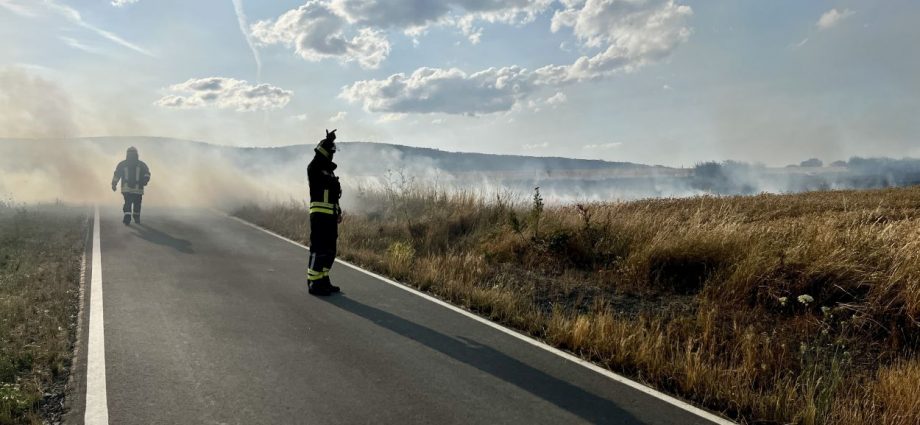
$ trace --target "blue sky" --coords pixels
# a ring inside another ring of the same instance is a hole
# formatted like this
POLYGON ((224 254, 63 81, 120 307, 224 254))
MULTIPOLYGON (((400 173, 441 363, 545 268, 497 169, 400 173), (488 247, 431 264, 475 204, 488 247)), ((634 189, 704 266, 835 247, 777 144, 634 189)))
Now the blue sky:
POLYGON ((896 1, 448 0, 387 0, 237 1, 246 15, 242 30, 232 1, 121 0, 120 6, 109 0, 0 0, 0 137, 43 137, 147 135, 185 138, 229 145, 266 146, 315 142, 326 128, 338 127, 343 140, 380 141, 453 150, 594 158, 684 166, 708 159, 734 159, 782 165, 815 156, 829 161, 854 156, 920 156, 920 43, 920 1, 896 1), (262 63, 259 73, 247 36, 262 63))

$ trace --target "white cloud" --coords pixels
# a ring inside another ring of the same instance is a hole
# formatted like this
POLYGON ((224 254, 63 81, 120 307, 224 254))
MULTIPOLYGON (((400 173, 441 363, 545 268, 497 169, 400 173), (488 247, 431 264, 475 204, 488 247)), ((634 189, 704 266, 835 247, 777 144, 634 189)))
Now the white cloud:
POLYGON ((344 88, 340 96, 348 101, 362 103, 366 111, 373 112, 396 113, 436 113, 476 115, 510 110, 518 100, 531 94, 537 88, 531 83, 532 75, 524 69, 517 67, 491 68, 472 74, 467 74, 458 69, 421 68, 409 75, 395 74, 384 80, 366 80, 356 82, 344 88))
POLYGON ((525 144, 521 145, 522 148, 526 150, 532 150, 546 148, 550 145, 547 141, 542 143, 536 144, 525 144))
POLYGON ((406 29, 423 27, 440 19, 450 11, 450 5, 449 1, 423 0, 407 1, 403 0, 387 1, 363 0, 332 0, 329 6, 332 10, 352 23, 363 26, 382 28, 388 28, 393 27, 406 29))
POLYGON ((51 0, 45 0, 43 4, 50 9, 59 14, 79 26, 94 32, 103 37, 117 44, 148 56, 155 57, 153 53, 148 50, 128 41, 113 33, 90 24, 85 21, 77 10, 69 6, 61 4, 51 0))
POLYGON ((591 150, 604 150, 616 148, 620 147, 623 144, 620 142, 611 142, 613 143, 598 144, 594 144, 584 145, 582 149, 591 150))
POLYGON ((556 94, 545 100, 546 104, 551 105, 557 105, 562 104, 567 102, 567 97, 564 93, 560 92, 557 92, 556 94))
POLYGON ((553 95, 547 98, 543 99, 532 99, 527 102, 527 108, 534 112, 540 112, 544 106, 549 106, 555 109, 557 106, 567 102, 567 97, 563 92, 558 92, 553 95))
POLYGON ((329 122, 332 123, 339 123, 345 121, 347 118, 348 113, 344 111, 340 111, 335 114, 329 118, 329 122))
POLYGON ((854 11, 847 9, 839 10, 835 8, 830 10, 822 15, 817 22, 816 25, 820 30, 825 30, 833 27, 854 14, 854 11))
POLYGON ((564 0, 565 8, 555 12, 550 29, 555 32, 570 26, 575 36, 587 47, 604 49, 592 57, 583 56, 570 66, 549 65, 536 71, 547 83, 557 83, 588 80, 606 77, 618 72, 629 72, 647 64, 666 58, 680 45, 688 40, 692 32, 686 21, 694 13, 689 6, 676 4, 673 0, 564 0))
POLYGON ((249 28, 247 15, 246 15, 243 7, 242 0, 232 0, 235 13, 237 17, 239 28, 253 55, 254 61, 256 65, 257 79, 261 81, 261 73, 262 65, 259 52, 255 45, 249 28))
POLYGON ((388 1, 368 0, 332 0, 329 7, 354 25, 384 29, 395 28, 412 33, 416 33, 432 25, 454 25, 463 30, 466 35, 481 34, 481 29, 474 27, 477 21, 518 24, 532 21, 552 4, 553 0, 392 0, 388 1))
POLYGON ((38 16, 37 11, 31 7, 27 3, 16 0, 0 0, 0 6, 6 9, 15 14, 26 17, 34 17, 38 16))
POLYGON ((168 91, 174 93, 165 96, 155 103, 159 106, 173 108, 191 109, 213 107, 221 109, 233 109, 239 111, 268 110, 282 108, 291 100, 292 92, 267 84, 251 85, 245 81, 221 77, 209 77, 211 78, 193 79, 169 87, 168 91))
POLYGON ((260 21, 252 26, 252 36, 262 44, 281 44, 292 48, 305 60, 316 61, 332 58, 345 62, 357 61, 363 68, 376 68, 389 55, 390 44, 380 31, 368 28, 361 28, 348 34, 349 26, 345 19, 329 9, 328 4, 318 0, 311 0, 305 4, 282 15, 275 21, 260 21))
POLYGON ((274 21, 261 21, 252 26, 253 36, 263 44, 282 44, 292 48, 306 60, 317 61, 334 57, 344 62, 356 61, 366 68, 376 68, 389 54, 390 44, 385 35, 385 31, 399 31, 409 36, 415 45, 430 27, 438 25, 455 27, 474 44, 480 43, 484 29, 477 24, 484 22, 492 23, 521 24, 531 22, 553 4, 553 0, 309 0, 298 8, 287 11, 274 21))
POLYGON ((406 118, 408 114, 398 113, 387 113, 380 116, 376 121, 378 123, 388 123, 393 122, 400 121, 406 118))
POLYGON ((22 16, 31 17, 36 17, 49 12, 65 19, 75 25, 93 32, 102 37, 122 46, 148 56, 155 57, 153 53, 146 49, 124 39, 112 32, 100 28, 85 21, 79 11, 71 7, 53 0, 46 0, 39 2, 35 1, 7 0, 0 0, 0 6, 22 16))
POLYGON ((97 47, 85 44, 79 40, 69 37, 62 36, 58 38, 70 47, 90 53, 95 54, 103 54, 103 51, 97 47))
POLYGON ((111 4, 116 7, 122 7, 131 4, 136 3, 140 0, 111 0, 111 4))
POLYGON ((301 113, 303 114, 299 114, 291 116, 291 118, 297 121, 304 122, 308 120, 310 116, 306 113, 301 113))
MULTIPOLYGON (((630 72, 648 64, 665 58, 680 45, 687 41, 692 31, 685 22, 693 13, 689 6, 679 5, 672 0, 563 0, 564 8, 555 13, 552 23, 553 32, 570 26, 577 38, 588 48, 600 48, 600 52, 591 57, 583 56, 570 65, 548 65, 532 71, 515 66, 489 69, 469 74, 457 69, 421 68, 408 75, 400 73, 381 80, 368 80, 358 81, 343 89, 341 97, 351 102, 362 103, 365 110, 372 112, 395 113, 441 113, 474 115, 510 111, 521 101, 544 87, 556 89, 563 85, 588 80, 606 78, 620 72, 630 72)), ((566 101, 564 93, 559 92, 542 102, 551 105, 566 101)), ((532 110, 539 110, 540 101, 531 100, 526 103, 532 110)))

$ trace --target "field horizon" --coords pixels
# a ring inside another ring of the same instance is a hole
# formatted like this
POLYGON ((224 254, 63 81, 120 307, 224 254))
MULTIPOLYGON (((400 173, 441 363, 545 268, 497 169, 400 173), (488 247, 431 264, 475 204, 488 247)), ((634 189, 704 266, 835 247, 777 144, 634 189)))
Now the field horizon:
MULTIPOLYGON (((812 157, 795 166, 775 167, 729 160, 704 162, 684 168, 584 159, 458 152, 383 143, 343 142, 336 158, 347 198, 363 190, 384 190, 385 186, 412 184, 418 182, 437 185, 446 190, 476 191, 489 196, 511 192, 525 195, 539 186, 548 204, 720 195, 752 195, 760 193, 791 193, 835 189, 864 189, 907 186, 920 183, 920 160, 857 157, 825 163, 812 157)), ((0 196, 27 202, 99 202, 110 198, 107 188, 113 166, 123 158, 126 147, 136 146, 154 174, 148 193, 162 204, 228 208, 251 201, 282 201, 301 198, 306 184, 304 170, 313 155, 313 144, 251 148, 235 147, 168 138, 146 137, 99 137, 67 139, 0 139, 0 196)))

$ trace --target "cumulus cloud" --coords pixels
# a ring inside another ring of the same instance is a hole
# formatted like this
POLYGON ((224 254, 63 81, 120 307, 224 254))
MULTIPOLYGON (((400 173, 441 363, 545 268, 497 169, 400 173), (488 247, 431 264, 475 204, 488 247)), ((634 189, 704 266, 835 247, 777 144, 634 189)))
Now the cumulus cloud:
POLYGON ((168 87, 170 93, 157 101, 155 105, 170 108, 192 109, 213 107, 221 109, 233 109, 239 111, 268 110, 282 108, 291 100, 292 92, 267 84, 251 85, 245 81, 221 77, 209 77, 211 78, 193 79, 168 87))
POLYGON ((330 117, 328 121, 331 123, 339 123, 345 121, 347 118, 348 113, 344 111, 340 111, 330 117))
POLYGON ((400 0, 383 2, 374 0, 331 0, 330 9, 350 22, 358 25, 381 28, 415 28, 425 26, 440 19, 450 11, 450 2, 435 0, 416 0, 412 1, 400 0))
POLYGON ((629 72, 647 64, 666 58, 679 46, 688 40, 692 32, 686 21, 694 13, 689 6, 678 4, 672 0, 564 0, 564 9, 555 12, 550 29, 555 32, 570 26, 575 36, 587 47, 604 49, 592 57, 583 56, 570 65, 552 65, 541 68, 537 71, 547 84, 597 79, 624 71, 629 72))
POLYGON ((329 8, 328 4, 318 0, 311 0, 305 4, 282 15, 275 21, 266 20, 258 22, 252 26, 252 35, 259 43, 267 45, 279 44, 291 47, 305 60, 316 61, 331 58, 346 62, 356 61, 364 68, 376 68, 388 56, 390 49, 389 42, 379 30, 368 28, 362 28, 350 32, 348 22, 329 8))
POLYGON ((555 108, 564 103, 567 102, 567 97, 563 92, 558 92, 553 95, 547 98, 541 99, 532 99, 527 102, 527 107, 534 112, 540 112, 544 106, 555 108))
MULTIPOLYGON (((532 71, 517 67, 493 68, 469 74, 457 69, 420 68, 410 75, 400 73, 381 80, 362 80, 344 88, 340 96, 349 101, 363 104, 366 111, 389 113, 437 113, 477 115, 511 110, 518 102, 543 88, 557 89, 563 85, 582 81, 606 78, 620 72, 629 72, 667 57, 680 45, 686 42, 692 33, 686 21, 693 13, 689 6, 680 5, 671 0, 563 0, 563 10, 557 11, 552 20, 552 31, 571 27, 574 34, 585 47, 601 49, 593 56, 584 56, 567 65, 548 65, 532 71)), ((565 95, 558 92, 545 103, 557 104, 565 101, 565 95)), ((537 103, 531 100, 533 109, 537 103)))
POLYGON ((530 22, 552 4, 552 0, 395 0, 384 2, 373 0, 331 0, 331 8, 351 22, 361 25, 382 28, 393 28, 408 29, 424 27, 436 24, 459 24, 465 20, 469 26, 471 21, 480 20, 491 22, 516 23, 530 22))
POLYGON ((558 105, 567 102, 567 97, 564 93, 560 92, 557 92, 556 94, 546 99, 546 103, 549 105, 558 105))
POLYGON ((510 110, 516 102, 532 93, 536 88, 532 81, 532 74, 525 69, 516 67, 491 68, 472 74, 468 74, 458 69, 421 68, 409 75, 401 73, 392 75, 384 80, 369 80, 359 81, 344 88, 340 97, 351 102, 360 102, 368 112, 399 113, 436 113, 477 115, 510 110))
POLYGON ((389 31, 399 31, 413 37, 413 42, 430 27, 437 25, 455 26, 474 44, 481 40, 483 29, 478 25, 483 22, 493 23, 520 24, 531 22, 553 4, 553 0, 392 0, 388 1, 368 0, 310 0, 304 5, 284 13, 277 20, 257 22, 253 27, 253 34, 262 44, 281 44, 292 48, 306 60, 317 61, 333 57, 344 62, 356 61, 366 68, 376 68, 389 55, 390 45, 385 33, 389 31))
POLYGON ((839 10, 835 8, 824 13, 819 19, 816 25, 819 29, 824 30, 831 28, 853 15, 855 12, 848 9, 839 10))
POLYGON ((494 23, 519 24, 531 22, 553 4, 553 0, 396 0, 383 2, 375 0, 331 0, 329 8, 352 24, 364 27, 382 29, 398 29, 409 35, 417 36, 431 26, 444 25, 457 27, 474 45, 481 40, 483 29, 477 25, 482 22, 494 23))

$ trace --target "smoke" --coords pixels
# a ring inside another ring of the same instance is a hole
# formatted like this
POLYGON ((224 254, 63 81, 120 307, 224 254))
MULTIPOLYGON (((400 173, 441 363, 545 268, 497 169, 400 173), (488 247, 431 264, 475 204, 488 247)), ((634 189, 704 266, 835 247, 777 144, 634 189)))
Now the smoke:
MULTIPOLYGON (((827 166, 773 168, 737 162, 704 163, 691 170, 623 163, 456 153, 369 143, 342 143, 335 159, 344 189, 343 208, 351 211, 374 207, 363 203, 362 194, 369 192, 415 194, 432 191, 469 193, 486 199, 501 198, 526 202, 537 186, 547 204, 623 201, 637 199, 705 195, 747 195, 761 193, 788 193, 815 190, 889 187, 920 183, 920 160, 852 159, 827 166)), ((153 174, 144 198, 147 205, 228 209, 250 202, 267 204, 292 201, 307 201, 306 166, 313 157, 312 144, 273 148, 236 148, 173 139, 138 137, 68 139, 0 139, 0 197, 28 203, 58 201, 120 206, 121 195, 111 191, 110 184, 115 165, 124 158, 127 146, 135 146, 153 174)))
POLYGON ((5 135, 16 137, 61 138, 74 136, 79 128, 75 120, 73 103, 69 96, 54 83, 29 73, 19 67, 0 68, 0 127, 5 135))
POLYGON ((0 199, 12 199, 17 202, 44 202, 49 201, 119 203, 120 194, 111 192, 110 185, 115 165, 124 158, 126 148, 133 145, 139 148, 142 158, 152 169, 153 179, 147 197, 157 204, 177 206, 206 207, 220 207, 244 200, 286 200, 304 191, 305 177, 296 168, 281 169, 253 158, 247 168, 239 150, 223 149, 208 145, 168 139, 130 137, 92 139, 75 137, 86 134, 131 133, 143 128, 143 124, 115 99, 106 103, 106 111, 77 104, 71 95, 54 82, 41 76, 48 71, 39 72, 21 67, 0 67, 0 138, 0 172, 0 199))
POLYGON ((232 0, 240 29, 252 53, 256 65, 257 75, 257 82, 261 82, 262 65, 260 55, 252 39, 251 33, 249 29, 248 20, 243 7, 242 0, 232 0))
POLYGON ((0 139, 0 197, 26 203, 56 201, 83 203, 120 204, 121 193, 112 193, 110 185, 116 164, 124 159, 127 146, 138 147, 141 159, 150 167, 152 178, 145 195, 147 202, 160 206, 229 208, 244 202, 274 202, 291 200, 306 192, 305 168, 290 165, 279 167, 269 158, 254 158, 247 155, 245 150, 170 139, 131 137, 126 138, 48 139, 0 139))

